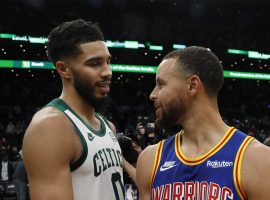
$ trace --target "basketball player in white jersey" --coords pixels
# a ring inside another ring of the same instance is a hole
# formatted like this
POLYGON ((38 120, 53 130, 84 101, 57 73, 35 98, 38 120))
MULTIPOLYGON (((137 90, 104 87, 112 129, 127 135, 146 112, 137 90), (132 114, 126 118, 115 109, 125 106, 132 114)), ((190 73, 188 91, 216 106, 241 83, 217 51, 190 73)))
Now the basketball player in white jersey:
POLYGON ((110 66, 110 60, 111 56, 106 46, 102 33, 96 24, 82 20, 76 20, 62 24, 50 31, 48 46, 48 54, 61 78, 63 86, 61 96, 53 100, 42 109, 35 114, 26 132, 23 143, 23 148, 24 160, 29 179, 31 200, 123 200, 122 156, 118 142, 114 136, 115 128, 113 124, 109 122, 101 115, 94 111, 106 98, 108 94, 112 73, 110 66))

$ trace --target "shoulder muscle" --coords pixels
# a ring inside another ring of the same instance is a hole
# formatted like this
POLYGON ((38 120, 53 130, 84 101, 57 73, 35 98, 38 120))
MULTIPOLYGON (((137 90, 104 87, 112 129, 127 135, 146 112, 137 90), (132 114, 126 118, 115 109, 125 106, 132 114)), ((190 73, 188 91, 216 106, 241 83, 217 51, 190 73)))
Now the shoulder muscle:
POLYGON ((46 199, 51 196, 54 199, 72 199, 72 188, 70 172, 70 163, 74 153, 74 130, 71 123, 69 121, 63 114, 56 110, 51 108, 46 108, 36 114, 33 118, 25 134, 23 144, 23 156, 26 169, 28 174, 29 180, 31 197, 34 199, 46 199))
POLYGON ((140 199, 145 200, 146 200, 150 199, 151 195, 151 193, 150 182, 154 164, 154 160, 155 156, 158 146, 158 144, 149 146, 144 150, 143 150, 138 159, 137 163, 137 167, 136 178, 139 190, 140 195, 140 199))
POLYGON ((270 169, 270 148, 262 144, 256 140, 253 140, 249 145, 246 150, 244 155, 243 160, 241 171, 242 181, 242 185, 245 192, 250 200, 256 199, 257 200, 270 199, 269 187, 270 185, 270 174, 268 170, 270 169))

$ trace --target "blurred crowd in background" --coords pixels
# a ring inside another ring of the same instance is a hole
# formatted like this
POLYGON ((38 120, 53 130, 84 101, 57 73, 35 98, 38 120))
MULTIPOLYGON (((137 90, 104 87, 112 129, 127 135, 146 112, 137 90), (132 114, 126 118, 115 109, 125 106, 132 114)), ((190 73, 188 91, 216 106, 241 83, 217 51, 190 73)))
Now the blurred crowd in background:
MULTIPOLYGON (((9 152, 13 161, 17 160, 13 153, 14 149, 20 150, 24 133, 34 113, 45 105, 52 99, 60 96, 61 82, 57 74, 55 78, 50 71, 33 70, 30 72, 17 69, 13 72, 9 70, 1 70, 1 76, 2 88, 0 92, 2 97, 0 101, 0 113, 1 117, 0 126, 1 139, 0 144, 2 152, 9 152), (18 77, 13 74, 20 73, 18 77), (34 73, 34 78, 29 75, 34 73)), ((152 103, 149 99, 149 95, 155 84, 155 75, 143 75, 133 74, 115 73, 112 81, 111 92, 107 106, 100 110, 108 119, 114 123, 117 129, 117 133, 121 133, 130 136, 135 136, 141 139, 143 148, 149 144, 155 143, 180 129, 181 127, 170 130, 165 132, 161 130, 155 129, 153 107, 152 103), (120 77, 124 83, 119 82, 120 77)), ((263 141, 269 134, 270 122, 269 115, 270 111, 269 96, 269 82, 260 80, 259 84, 253 80, 225 79, 224 86, 220 92, 219 101, 220 110, 224 119, 228 124, 237 128, 249 134, 253 134, 259 141, 263 141)))
MULTIPOLYGON (((81 0, 75 1, 14 0, 10 1, 1 1, 0 14, 0 33, 10 33, 19 35, 46 36, 52 28, 62 22, 79 18, 98 22, 104 32, 106 39, 117 41, 131 40, 164 46, 163 51, 151 51, 145 48, 141 49, 109 49, 112 55, 112 63, 157 66, 165 54, 172 50, 172 43, 202 46, 209 48, 220 58, 225 70, 230 70, 266 73, 270 73, 270 64, 269 59, 253 59, 238 55, 227 54, 227 49, 231 48, 270 53, 269 46, 270 36, 266 22, 269 17, 270 2, 240 2, 184 1, 176 1, 149 0, 143 1, 113 0, 93 1, 81 0)), ((0 159, 8 159, 14 171, 21 158, 19 152, 21 148, 25 130, 35 112, 54 98, 60 96, 61 82, 55 70, 14 69, 0 68, 0 81, 1 85, 0 96, 0 159)), ((147 146, 155 143, 179 131, 182 127, 173 127, 169 130, 159 130, 154 123, 153 106, 149 99, 149 95, 155 84, 155 74, 133 74, 116 72, 113 76, 109 101, 106 107, 99 111, 116 125, 118 137, 127 136, 135 141, 143 149, 147 146)), ((270 135, 270 81, 237 79, 226 79, 219 97, 219 105, 222 116, 227 123, 255 137, 262 142, 270 135)), ((14 41, 0 39, 0 60, 32 60, 47 61, 46 44, 30 44, 26 42, 14 41)), ((129 161, 133 162, 135 158, 131 156, 129 161)))

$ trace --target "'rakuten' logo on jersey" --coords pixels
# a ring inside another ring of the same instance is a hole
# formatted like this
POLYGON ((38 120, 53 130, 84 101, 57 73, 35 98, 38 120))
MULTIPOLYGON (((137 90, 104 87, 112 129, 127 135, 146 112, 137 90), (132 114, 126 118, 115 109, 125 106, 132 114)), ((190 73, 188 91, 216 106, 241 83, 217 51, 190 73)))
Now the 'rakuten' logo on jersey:
POLYGON ((231 166, 233 166, 233 162, 223 161, 216 161, 218 160, 212 161, 208 160, 206 165, 207 167, 216 168, 233 167, 231 166))

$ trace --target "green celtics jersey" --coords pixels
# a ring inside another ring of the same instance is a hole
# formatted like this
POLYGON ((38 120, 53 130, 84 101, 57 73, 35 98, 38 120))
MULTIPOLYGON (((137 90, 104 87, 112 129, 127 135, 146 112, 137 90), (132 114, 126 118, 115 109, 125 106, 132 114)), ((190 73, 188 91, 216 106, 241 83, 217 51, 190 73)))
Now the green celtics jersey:
POLYGON ((107 120, 101 115, 96 113, 96 117, 100 121, 101 127, 99 131, 95 130, 75 112, 61 99, 57 98, 50 102, 47 106, 54 107, 61 111, 69 118, 73 125, 76 133, 80 138, 83 148, 80 158, 73 163, 70 164, 73 188, 74 200, 123 200, 124 198, 123 178, 121 150, 117 140, 114 135, 107 120))

